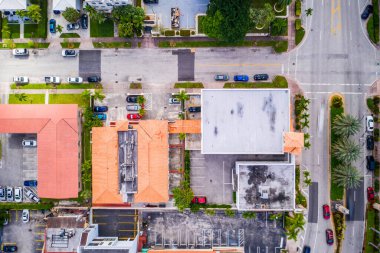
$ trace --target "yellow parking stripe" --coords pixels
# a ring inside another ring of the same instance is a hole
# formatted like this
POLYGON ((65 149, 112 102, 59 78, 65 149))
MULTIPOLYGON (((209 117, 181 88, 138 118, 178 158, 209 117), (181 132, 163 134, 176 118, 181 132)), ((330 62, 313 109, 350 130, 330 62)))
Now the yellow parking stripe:
POLYGON ((44 235, 46 233, 40 232, 36 232, 36 234, 39 234, 44 235))
POLYGON ((34 226, 39 227, 46 227, 46 225, 41 224, 37 224, 34 226))
POLYGON ((119 237, 120 240, 124 240, 133 239, 135 238, 127 237, 119 237))
POLYGON ((110 215, 93 215, 93 217, 108 217, 110 215))
POLYGON ((120 232, 133 232, 137 230, 134 229, 132 230, 117 230, 120 232))
POLYGON ((120 224, 135 224, 135 222, 117 222, 120 224))
POLYGON ((135 217, 138 215, 132 214, 129 214, 125 215, 117 215, 120 216, 124 216, 131 217, 135 217))
POLYGON ((18 221, 18 213, 16 209, 15 211, 16 215, 15 216, 15 220, 18 221))
POLYGON ((34 240, 37 242, 44 242, 44 240, 34 240))

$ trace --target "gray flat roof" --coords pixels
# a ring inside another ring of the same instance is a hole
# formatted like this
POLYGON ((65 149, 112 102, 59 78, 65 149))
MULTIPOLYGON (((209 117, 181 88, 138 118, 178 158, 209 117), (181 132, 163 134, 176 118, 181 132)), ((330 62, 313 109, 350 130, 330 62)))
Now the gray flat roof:
POLYGON ((290 93, 288 89, 202 89, 202 154, 283 154, 283 133, 289 131, 290 121, 290 93))
POLYGON ((293 210, 295 207, 295 165, 288 163, 239 162, 236 162, 236 171, 238 179, 237 196, 237 206, 239 210, 293 210))

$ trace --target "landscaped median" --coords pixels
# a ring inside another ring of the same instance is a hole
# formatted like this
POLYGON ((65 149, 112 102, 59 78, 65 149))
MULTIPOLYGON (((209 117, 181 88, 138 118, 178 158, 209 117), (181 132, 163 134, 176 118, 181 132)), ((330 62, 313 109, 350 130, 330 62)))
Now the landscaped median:
POLYGON ((36 48, 48 48, 50 44, 51 43, 40 43, 31 41, 28 43, 14 43, 13 41, 9 40, 4 40, 1 44, 0 49, 6 49, 23 48, 31 49, 36 48))
POLYGON ((41 83, 29 83, 31 84, 21 85, 13 84, 11 85, 11 89, 101 89, 102 85, 98 83, 89 83, 75 84, 71 84, 65 83, 57 85, 41 83))
POLYGON ((130 42, 93 42, 93 46, 96 48, 131 48, 131 46, 132 46, 130 42))
POLYGON ((379 211, 378 211, 372 207, 372 204, 368 204, 366 212, 366 230, 365 234, 364 251, 366 253, 373 253, 378 252, 371 243, 375 245, 378 245, 380 241, 379 234, 374 231, 373 229, 380 230, 379 211))
POLYGON ((184 89, 189 88, 204 88, 204 87, 203 83, 197 82, 177 82, 179 83, 175 83, 174 88, 186 88, 184 89))
POLYGON ((174 41, 160 41, 158 44, 159 47, 164 48, 183 48, 206 47, 272 47, 276 53, 286 52, 288 48, 288 41, 281 40, 279 41, 269 40, 271 41, 245 41, 233 43, 226 42, 220 41, 178 41, 172 40, 174 41))
POLYGON ((379 11, 378 0, 372 0, 372 4, 374 7, 373 9, 373 13, 368 20, 367 25, 367 31, 370 39, 373 43, 377 44, 379 41, 379 11))
POLYGON ((29 94, 21 93, 19 94, 9 94, 8 104, 44 104, 45 102, 45 94, 29 94))
POLYGON ((62 42, 60 43, 62 48, 69 48, 67 49, 79 48, 80 46, 80 42, 62 42))
POLYGON ((273 80, 272 82, 231 82, 225 83, 224 87, 222 88, 255 88, 259 89, 262 88, 288 88, 288 83, 285 77, 281 76, 276 76, 273 80))
POLYGON ((54 205, 54 203, 52 202, 45 202, 44 203, 43 198, 40 203, 0 203, 0 210, 21 210, 25 209, 34 210, 47 210, 51 209, 54 205))

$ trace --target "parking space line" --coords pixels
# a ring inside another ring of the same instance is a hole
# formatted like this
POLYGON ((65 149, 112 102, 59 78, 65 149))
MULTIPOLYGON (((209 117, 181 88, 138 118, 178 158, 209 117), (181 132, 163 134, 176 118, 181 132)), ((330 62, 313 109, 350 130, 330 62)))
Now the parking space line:
POLYGON ((193 185, 190 187, 195 188, 193 187, 200 188, 204 188, 206 186, 195 186, 193 185))
POLYGON ((117 222, 120 224, 135 224, 135 222, 117 222))
POLYGON ((93 217, 108 217, 108 215, 93 215, 93 217))
POLYGON ((41 224, 37 224, 34 226, 39 227, 46 227, 46 225, 41 224))
POLYGON ((106 225, 108 223, 97 223, 95 224, 102 225, 106 225))
POLYGON ((126 214, 122 215, 120 214, 117 216, 125 216, 129 217, 127 216, 131 217, 135 217, 138 215, 132 214, 126 214))
POLYGON ((37 242, 44 242, 44 240, 34 240, 37 242))
POLYGON ((36 232, 36 234, 44 235, 46 233, 40 232, 36 232))
POLYGON ((119 237, 120 240, 125 240, 132 239, 134 238, 128 237, 119 237))
POLYGON ((120 232, 133 232, 137 230, 134 229, 132 230, 117 230, 120 232))

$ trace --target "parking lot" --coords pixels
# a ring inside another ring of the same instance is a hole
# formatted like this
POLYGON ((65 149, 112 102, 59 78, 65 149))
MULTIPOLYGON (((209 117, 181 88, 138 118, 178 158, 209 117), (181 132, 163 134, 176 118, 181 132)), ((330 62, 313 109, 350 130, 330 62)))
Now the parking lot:
POLYGON ((37 210, 30 210, 30 220, 27 224, 22 222, 22 210, 9 210, 9 223, 3 227, 3 235, 2 242, 4 245, 8 244, 13 245, 17 245, 18 249, 18 252, 31 252, 40 253, 42 252, 44 237, 44 230, 46 226, 45 221, 42 220, 44 216, 42 212, 37 210))
POLYGON ((99 50, 80 50, 79 57, 79 76, 85 79, 86 81, 87 77, 96 75, 97 76, 101 76, 101 51, 99 50))
POLYGON ((255 219, 243 219, 240 212, 234 218, 226 217, 223 212, 218 213, 214 216, 209 216, 201 212, 195 213, 161 212, 143 212, 143 224, 144 229, 147 233, 147 247, 163 247, 169 249, 182 248, 196 248, 198 249, 224 246, 237 246, 244 247, 246 252, 255 252, 260 253, 275 252, 279 252, 279 247, 284 246, 286 239, 283 228, 283 220, 280 219, 276 221, 270 220, 270 214, 265 212, 258 213, 255 219))
POLYGON ((232 174, 232 170, 235 166, 235 161, 266 161, 281 160, 285 157, 272 155, 273 156, 259 155, 231 155, 227 156, 221 155, 205 155, 198 151, 191 151, 191 187, 193 190, 195 196, 206 196, 209 203, 228 204, 233 204, 232 174))
MULTIPOLYGON (((37 140, 37 136, 34 134, 1 134, 2 150, 2 159, 0 164, 0 168, 2 175, 0 178, 0 186, 4 188, 7 186, 15 188, 16 187, 23 187, 24 180, 37 180, 37 147, 23 147, 22 142, 24 140, 37 140)), ((36 193, 36 188, 34 187, 28 188, 36 193)), ((24 196, 23 195, 23 201, 31 201, 24 196)))
POLYGON ((117 236, 121 240, 126 240, 130 238, 134 238, 137 234, 138 214, 137 210, 131 209, 92 209, 92 223, 99 224, 99 236, 108 236, 113 237, 117 236))
POLYGON ((195 20, 196 14, 206 13, 207 7, 209 0, 166 0, 161 2, 160 0, 158 4, 145 4, 145 12, 148 14, 156 14, 165 29, 171 29, 171 8, 179 8, 180 14, 180 29, 187 28, 195 28, 195 20))

